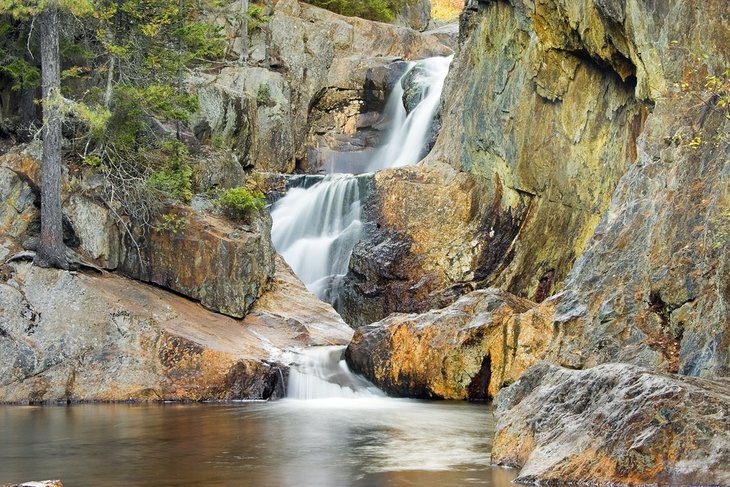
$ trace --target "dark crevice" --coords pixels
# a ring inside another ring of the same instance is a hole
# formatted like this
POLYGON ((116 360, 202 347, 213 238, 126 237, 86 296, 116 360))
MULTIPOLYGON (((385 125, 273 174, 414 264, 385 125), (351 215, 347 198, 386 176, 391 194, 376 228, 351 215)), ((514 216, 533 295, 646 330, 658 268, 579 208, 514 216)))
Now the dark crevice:
POLYGON ((487 354, 482 361, 480 369, 476 375, 472 379, 467 388, 467 400, 471 402, 476 402, 487 401, 489 398, 488 391, 491 378, 491 355, 487 354))

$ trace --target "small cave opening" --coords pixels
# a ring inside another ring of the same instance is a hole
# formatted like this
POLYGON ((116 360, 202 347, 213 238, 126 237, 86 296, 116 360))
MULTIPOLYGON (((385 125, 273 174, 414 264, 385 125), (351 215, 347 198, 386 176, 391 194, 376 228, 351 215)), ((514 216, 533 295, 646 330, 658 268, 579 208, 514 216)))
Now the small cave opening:
POLYGON ((472 379, 467 388, 467 400, 470 402, 484 402, 489 399, 488 390, 491 378, 491 357, 488 353, 483 359, 479 371, 472 379))

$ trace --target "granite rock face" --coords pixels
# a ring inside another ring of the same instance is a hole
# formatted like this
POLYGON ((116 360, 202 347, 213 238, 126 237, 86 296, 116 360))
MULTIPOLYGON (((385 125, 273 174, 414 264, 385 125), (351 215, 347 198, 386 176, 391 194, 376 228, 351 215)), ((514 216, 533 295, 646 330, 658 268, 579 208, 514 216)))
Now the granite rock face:
POLYGON ((595 364, 615 361, 628 362, 660 370, 695 376, 711 377, 730 376, 730 210, 729 120, 713 106, 699 107, 694 100, 679 96, 659 101, 640 140, 638 160, 621 180, 609 209, 597 229, 587 249, 577 262, 567 279, 554 319, 560 331, 550 356, 568 367, 589 367, 595 364), (692 126, 707 138, 697 147, 691 147, 676 138, 692 132, 692 126))
POLYGON ((215 72, 199 73, 189 80, 189 86, 199 96, 201 109, 192 122, 201 141, 214 140, 233 149, 243 167, 266 171, 290 173, 296 168, 315 172, 322 164, 316 148, 333 149, 347 143, 357 128, 369 127, 384 104, 386 93, 390 90, 403 66, 402 60, 452 54, 451 49, 442 44, 436 36, 426 35, 409 28, 344 16, 295 0, 281 0, 267 12, 267 21, 254 29, 244 57, 238 23, 219 19, 228 37, 229 56, 249 60, 246 65, 229 65, 215 72))
POLYGON ((393 314, 383 321, 358 328, 345 353, 346 360, 353 371, 360 373, 389 394, 410 397, 425 398, 483 400, 494 397, 503 385, 515 381, 523 371, 540 360, 552 336, 551 314, 543 308, 533 309, 536 304, 496 289, 487 289, 470 293, 444 309, 431 311, 421 315, 407 314, 393 314))
POLYGON ((353 333, 330 307, 312 296, 284 264, 280 265, 272 290, 266 293, 243 321, 211 312, 185 298, 154 287, 111 274, 102 276, 43 269, 24 264, 10 264, 3 272, 7 276, 0 289, 0 402, 193 400, 268 399, 282 396, 286 390, 287 364, 279 361, 284 351, 292 347, 346 344, 353 333))
MULTIPOLYGON (((196 211, 188 206, 172 207, 167 212, 168 217, 174 215, 182 228, 165 228, 161 224, 144 232, 126 218, 122 220, 100 199, 98 190, 93 183, 95 176, 90 172, 77 176, 65 176, 63 198, 64 220, 70 236, 68 242, 79 255, 103 269, 117 270, 130 277, 159 285, 198 301, 208 308, 238 318, 245 316, 256 300, 267 290, 275 271, 275 253, 270 239, 271 218, 265 211, 252 215, 248 223, 236 222, 207 211, 196 211)), ((39 213, 36 206, 36 193, 39 161, 35 158, 17 153, 0 157, 0 191, 7 194, 0 205, 0 226, 5 257, 18 251, 25 240, 39 231, 39 213)))
POLYGON ((14 171, 6 167, 0 167, 0 207, 0 261, 21 249, 17 240, 25 233, 31 223, 39 218, 38 210, 35 205, 35 194, 30 186, 14 171))
MULTIPOLYGON (((441 130, 432 152, 421 165, 386 172, 375 179, 375 200, 366 220, 367 236, 356 252, 348 282, 351 301, 372 312, 370 319, 381 319, 391 312, 423 312, 431 307, 432 296, 458 286, 462 293, 478 287, 497 286, 520 296, 540 302, 559 288, 608 206, 619 179, 636 158, 636 142, 650 108, 638 98, 635 74, 614 70, 599 58, 584 55, 579 37, 572 46, 559 46, 540 28, 538 14, 518 2, 482 2, 462 15, 461 44, 446 85, 441 130), (406 272, 417 288, 429 288, 418 298, 389 276, 406 272), (397 242, 401 250, 394 256, 383 242, 397 242)), ((538 2, 541 9, 552 2, 538 2)), ((359 309, 344 315, 358 315, 359 309)))
POLYGON ((396 23, 402 25, 406 26, 419 31, 423 31, 428 28, 431 18, 431 0, 410 0, 405 2, 400 10, 396 14, 396 23))
POLYGON ((499 393, 495 402, 497 422, 492 454, 493 463, 521 468, 517 482, 527 483, 605 485, 727 485, 730 481, 730 378, 709 380, 659 373, 627 364, 607 364, 584 370, 570 370, 541 363, 529 369, 515 384, 499 393))

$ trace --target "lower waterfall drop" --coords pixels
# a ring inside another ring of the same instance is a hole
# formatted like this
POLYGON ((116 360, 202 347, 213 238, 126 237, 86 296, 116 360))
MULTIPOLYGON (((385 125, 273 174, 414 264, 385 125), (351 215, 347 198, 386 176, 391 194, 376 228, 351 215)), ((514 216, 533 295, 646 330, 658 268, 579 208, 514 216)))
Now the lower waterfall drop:
POLYGON ((345 346, 325 346, 306 349, 298 353, 298 357, 290 370, 287 391, 287 397, 291 399, 307 400, 343 398, 349 399, 386 397, 386 395, 365 379, 351 372, 342 357, 345 346))

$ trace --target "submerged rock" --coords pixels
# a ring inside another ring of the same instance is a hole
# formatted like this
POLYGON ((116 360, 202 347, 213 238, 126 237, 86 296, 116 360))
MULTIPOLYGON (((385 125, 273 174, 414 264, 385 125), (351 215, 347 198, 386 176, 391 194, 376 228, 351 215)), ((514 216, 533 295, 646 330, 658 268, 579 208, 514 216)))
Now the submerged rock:
POLYGON ((212 312, 181 296, 118 276, 106 274, 102 276, 37 268, 28 264, 10 264, 8 281, 0 284, 0 394, 0 402, 112 401, 269 399, 283 396, 286 389, 287 366, 278 362, 286 348, 304 346, 346 344, 352 333, 332 309, 309 293, 284 264, 280 265, 272 288, 242 321, 212 312))
POLYGON ((431 311, 421 315, 407 314, 394 314, 380 322, 358 328, 346 351, 345 357, 352 370, 362 374, 387 393, 405 397, 481 400, 494 396, 504 384, 514 381, 527 368, 540 360, 551 336, 552 324, 548 310, 535 311, 533 303, 497 289, 488 289, 470 293, 444 309, 431 311))
POLYGON ((545 484, 635 485, 730 485, 730 379, 706 380, 659 373, 635 366, 623 364, 605 364, 584 371, 569 370, 547 364, 540 364, 528 370, 516 383, 500 392, 495 402, 497 423, 491 461, 498 464, 521 468, 517 482, 545 484))

